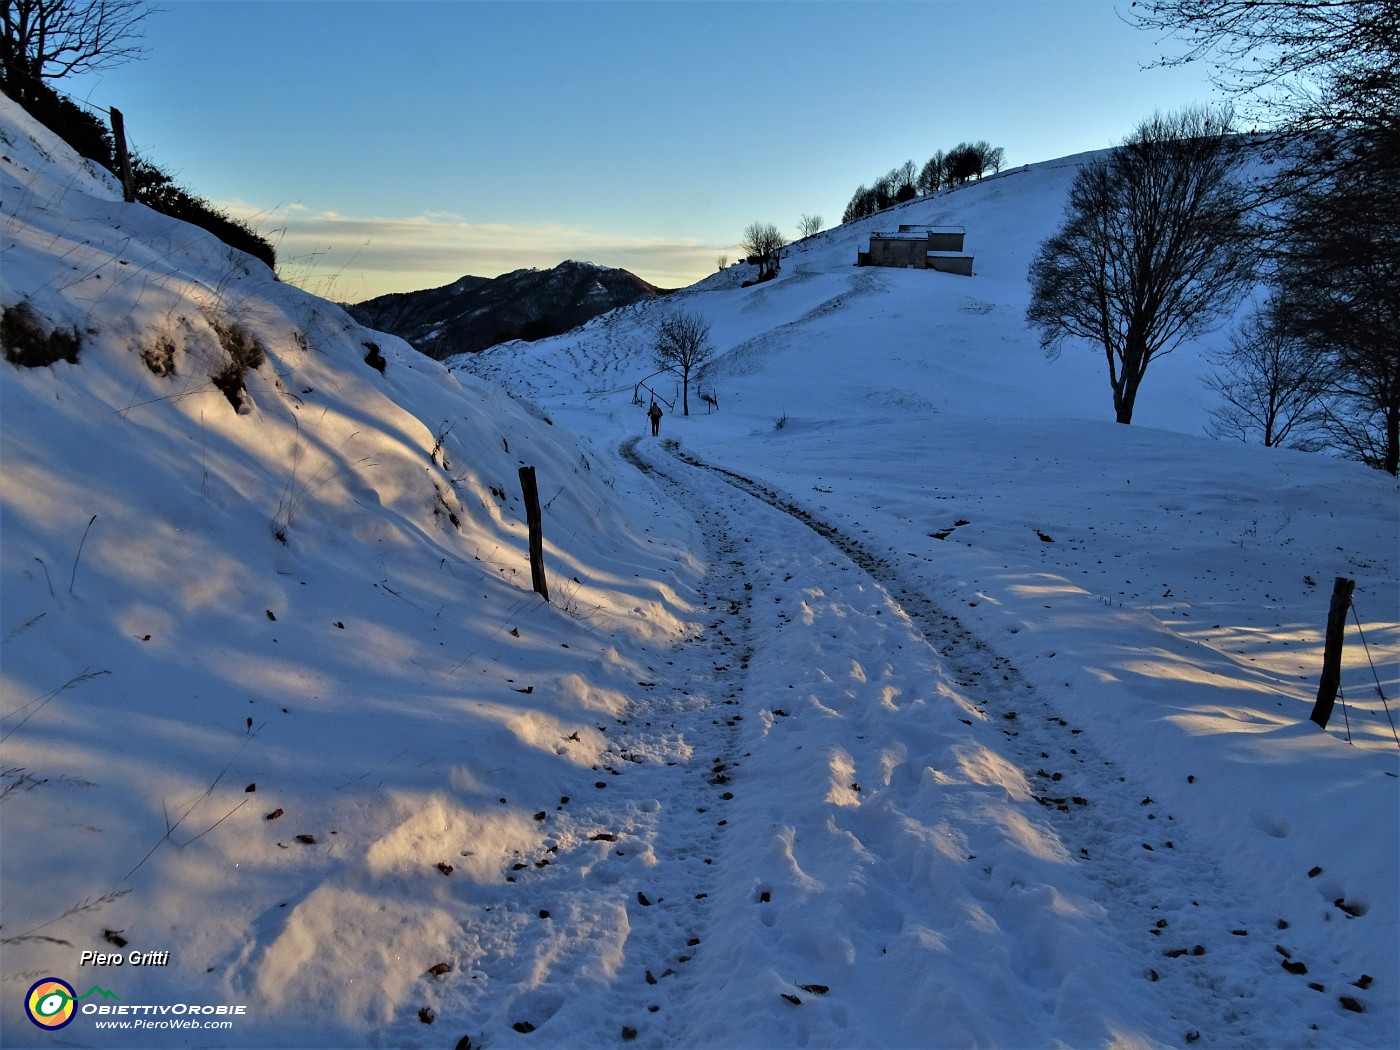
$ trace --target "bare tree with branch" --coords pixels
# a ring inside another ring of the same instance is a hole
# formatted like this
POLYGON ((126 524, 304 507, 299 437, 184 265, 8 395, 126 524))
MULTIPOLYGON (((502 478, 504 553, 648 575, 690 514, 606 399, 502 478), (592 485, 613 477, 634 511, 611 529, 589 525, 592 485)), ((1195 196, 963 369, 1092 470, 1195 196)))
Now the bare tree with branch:
POLYGON ((1266 123, 1286 122, 1294 128, 1327 129, 1384 119, 1382 99, 1388 97, 1392 105, 1400 88, 1400 5, 1393 0, 1141 0, 1125 18, 1129 23, 1175 40, 1181 48, 1176 55, 1165 55, 1155 64, 1169 67, 1204 61, 1212 67, 1211 78, 1216 87, 1266 123))
POLYGON ((710 358, 714 348, 709 339, 710 325, 699 312, 681 311, 660 322, 654 348, 656 362, 659 366, 676 372, 681 376, 683 387, 683 414, 689 416, 688 391, 691 378, 710 358))
POLYGON ((947 176, 947 158, 944 150, 937 150, 921 169, 918 178, 917 188, 921 194, 931 194, 944 188, 947 176))
POLYGON ((787 242, 775 225, 755 221, 745 228, 740 247, 746 258, 756 261, 760 269, 759 280, 764 281, 775 276, 779 267, 779 258, 780 252, 787 242))
POLYGON ((0 43, 0 88, 20 103, 31 101, 42 82, 99 70, 142 56, 146 52, 140 43, 142 24, 154 10, 144 0, 5 0, 0 12, 4 33, 0 43))
POLYGON ((1400 196, 1400 125, 1385 132, 1356 132, 1339 145, 1353 156, 1321 184, 1301 190, 1292 197, 1285 212, 1288 222, 1273 277, 1280 304, 1279 321, 1284 330, 1330 363, 1334 378, 1333 414, 1327 429, 1335 449, 1394 475, 1400 473, 1400 275, 1400 218, 1395 205, 1400 196))
POLYGON ((1228 347, 1207 355, 1216 368, 1203 380, 1222 397, 1222 404, 1211 409, 1206 431, 1214 437, 1242 441, 1259 440, 1268 447, 1288 446, 1309 450, 1319 448, 1318 429, 1327 416, 1332 372, 1328 362, 1281 326, 1276 302, 1270 302, 1246 319, 1232 335, 1228 347))
POLYGON ((1400 0, 1141 0, 1126 19, 1177 43, 1180 50, 1157 61, 1164 67, 1199 61, 1208 62, 1215 85, 1261 123, 1280 162, 1262 185, 1256 247, 1272 266, 1281 326, 1332 364, 1336 385, 1326 428, 1334 448, 1395 475, 1400 472, 1400 356, 1395 339, 1400 326, 1400 230, 1395 206, 1400 180, 1400 0))
POLYGON ((1033 292, 1026 323, 1040 330, 1041 346, 1054 357, 1067 337, 1096 343, 1106 357, 1117 423, 1130 424, 1138 391, 1150 363, 1185 341, 1212 330, 1252 284, 1255 270, 1243 235, 1243 193, 1235 177, 1242 160, 1227 118, 1197 108, 1166 116, 1156 115, 1139 126, 1123 145, 1105 157, 1085 164, 1073 180, 1064 225, 1041 245, 1028 273, 1033 292))

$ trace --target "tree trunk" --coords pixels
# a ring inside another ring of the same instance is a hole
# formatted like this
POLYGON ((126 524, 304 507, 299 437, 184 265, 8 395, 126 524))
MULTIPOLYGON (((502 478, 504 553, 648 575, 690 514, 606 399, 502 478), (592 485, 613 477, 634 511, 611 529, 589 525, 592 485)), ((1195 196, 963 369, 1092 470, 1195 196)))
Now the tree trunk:
POLYGON ((1115 401, 1116 423, 1131 424, 1137 394, 1146 372, 1150 354, 1143 342, 1143 338, 1136 323, 1131 326, 1126 338, 1121 361, 1121 372, 1115 401))
POLYGON ((1125 370, 1114 390, 1115 422, 1126 425, 1131 424, 1138 384, 1137 378, 1125 370))
POLYGON ((1340 686, 1341 668, 1346 613, 1350 605, 1354 587, 1354 580, 1338 576, 1334 582, 1334 588, 1330 604, 1325 639, 1324 659, 1317 697, 1310 719, 1325 729, 1330 718, 1340 686))
POLYGON ((1386 440, 1383 469, 1392 476, 1396 476, 1400 468, 1400 406, 1391 405, 1386 409, 1386 440))
POLYGON ((546 602, 550 601, 542 551, 542 518, 534 466, 521 466, 518 470, 527 517, 529 544, 529 557, 533 588, 546 602))
POLYGON ((123 116, 118 108, 112 106, 109 111, 115 150, 115 158, 118 168, 118 175, 122 183, 124 200, 127 204, 135 202, 135 194, 123 116))

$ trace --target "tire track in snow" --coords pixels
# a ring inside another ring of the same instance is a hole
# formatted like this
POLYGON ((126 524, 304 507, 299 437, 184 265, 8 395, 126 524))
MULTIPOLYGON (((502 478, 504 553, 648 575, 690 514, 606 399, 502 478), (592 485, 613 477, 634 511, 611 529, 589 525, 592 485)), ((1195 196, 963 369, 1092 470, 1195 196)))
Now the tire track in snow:
MULTIPOLYGON (((617 1012, 628 1017, 620 1035, 640 1046, 669 1046, 694 983, 688 964, 704 949, 711 898, 722 876, 727 804, 733 797, 732 784, 744 776, 739 738, 748 662, 752 654, 751 602, 745 580, 750 568, 743 547, 726 527, 719 507, 694 508, 711 568, 700 585, 700 603, 706 619, 700 636, 668 662, 669 690, 653 693, 635 703, 631 716, 637 734, 661 731, 684 757, 667 763, 678 773, 665 786, 660 808, 672 815, 658 826, 653 844, 656 860, 654 891, 641 890, 631 916, 629 982, 635 995, 621 991, 617 1012)), ((637 437, 631 437, 618 448, 623 459, 673 492, 682 491, 681 483, 636 453, 637 437)))
MULTIPOLYGON (((472 1019, 468 1027, 475 1047, 528 1036, 531 1046, 579 1047, 629 1045, 648 1047, 671 1045, 685 1005, 693 996, 692 961, 704 951, 711 899, 721 875, 730 788, 746 774, 739 746, 745 671, 751 650, 748 634, 747 558, 715 507, 697 511, 710 570, 698 586, 698 606, 703 623, 696 635, 675 648, 647 650, 635 667, 643 673, 625 712, 606 729, 612 746, 587 797, 566 798, 536 817, 549 832, 542 853, 522 857, 465 931, 467 942, 488 949, 474 959, 449 1016, 472 1019)), ((679 484, 634 453, 635 437, 620 449, 624 459, 656 478, 663 490, 679 484)))
MULTIPOLYGON (((761 508, 742 490, 698 473, 673 483, 691 513, 715 515, 728 534, 752 545, 758 668, 742 735, 753 754, 750 782, 734 805, 735 818, 716 903, 714 955, 701 958, 697 1000, 682 1013, 693 1021, 681 1038, 688 1045, 720 1045, 737 1037, 719 1017, 727 1011, 745 1016, 744 1045, 922 1045, 936 1016, 946 1044, 1007 1045, 1099 1041, 1100 1010, 1092 1006, 1067 1023, 1041 1004, 1068 992, 1072 1001, 1086 995, 1075 957, 1104 938, 1084 917, 1036 922, 1034 916, 1057 898, 1046 870, 1063 850, 1054 836, 1045 834, 1028 790, 1001 757, 957 727, 996 719, 943 691, 933 650, 889 591, 875 581, 880 561, 858 546, 843 551, 839 533, 797 528, 786 507, 761 508), (1001 1018, 987 1019, 964 987, 955 957, 1016 994, 1001 1018)), ((982 676, 1005 665, 984 653, 984 663, 952 669, 959 687, 980 689, 982 676)), ((1159 1041, 1168 1027, 1160 1021, 1150 1029, 1159 1041)))
POLYGON ((1328 1046, 1344 1035, 1318 1023, 1332 1017, 1329 999, 1309 991, 1281 967, 1274 945, 1284 925, 1267 900, 1260 901, 1250 887, 1229 886, 1209 851, 1192 847, 1190 830, 1133 783, 1129 774, 1095 749, 1091 735, 1037 695, 1013 665, 926 596, 907 584, 893 563, 785 497, 748 477, 702 461, 667 441, 663 446, 680 461, 721 478, 735 489, 795 519, 831 543, 878 584, 946 661, 956 684, 970 692, 987 720, 999 726, 1007 751, 1018 762, 1047 819, 1087 877, 1102 886, 1102 900, 1122 942, 1138 955, 1137 972, 1122 974, 1122 981, 1141 982, 1141 996, 1159 1001, 1180 1025, 1172 1041, 1207 1045, 1253 1047, 1275 1039, 1282 1028, 1277 1004, 1295 1001, 1289 1020, 1299 1045, 1328 1046), (1259 995, 1260 985, 1278 981, 1267 996, 1259 995))

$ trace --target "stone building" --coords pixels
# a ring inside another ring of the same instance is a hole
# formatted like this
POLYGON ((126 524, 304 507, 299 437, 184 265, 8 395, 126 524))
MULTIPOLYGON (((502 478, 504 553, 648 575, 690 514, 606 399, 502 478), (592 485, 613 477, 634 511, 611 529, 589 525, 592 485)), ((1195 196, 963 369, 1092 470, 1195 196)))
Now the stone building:
POLYGON ((973 275, 973 256, 963 254, 965 230, 961 227, 901 225, 897 232, 871 234, 868 251, 858 253, 857 265, 928 269, 967 276, 973 275))

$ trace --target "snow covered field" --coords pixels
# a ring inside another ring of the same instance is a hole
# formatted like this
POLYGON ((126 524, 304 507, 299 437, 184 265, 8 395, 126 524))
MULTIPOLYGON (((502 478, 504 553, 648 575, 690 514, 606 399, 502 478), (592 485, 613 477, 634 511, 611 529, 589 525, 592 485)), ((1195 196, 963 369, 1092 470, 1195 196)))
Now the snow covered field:
POLYGON ((0 1039, 5 1046, 766 1047, 1394 1046, 1400 1038, 1400 746, 1374 687, 1400 695, 1396 483, 1358 465, 1207 440, 1199 347, 1153 365, 1132 428, 1114 425, 1099 358, 1085 350, 1047 363, 1021 322, 1030 253, 1055 223, 1078 157, 1018 170, 795 245, 777 281, 745 289, 735 266, 668 300, 603 316, 576 333, 438 366, 187 227, 133 205, 0 98, 0 307, 26 301, 43 324, 82 335, 79 364, 0 368, 0 690, 0 1039), (632 400, 658 320, 681 305, 713 323, 719 413, 667 414, 656 441, 632 400), (904 221, 964 224, 977 276, 853 268, 866 236, 904 221), (1347 705, 1325 733, 1309 722, 1331 580, 1353 576, 1370 661, 1352 624, 1342 682, 1347 705), (517 467, 538 468, 552 604, 531 593, 517 467), (46 1033, 25 1016, 28 989, 47 978, 67 980, 78 997, 71 1025, 46 1033), (226 1018, 231 1028, 98 1028, 99 1024, 226 1018), (241 398, 211 383, 234 355, 248 363, 241 398), (119 954, 122 965, 93 965, 82 952, 119 954))

